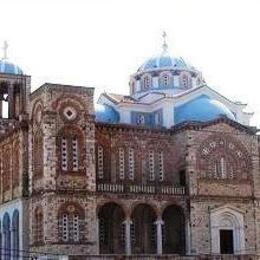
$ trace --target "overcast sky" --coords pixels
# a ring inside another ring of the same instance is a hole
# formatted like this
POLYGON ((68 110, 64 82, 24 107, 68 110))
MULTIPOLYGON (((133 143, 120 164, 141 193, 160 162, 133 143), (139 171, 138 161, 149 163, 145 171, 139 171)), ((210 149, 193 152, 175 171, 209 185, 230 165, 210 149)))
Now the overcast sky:
POLYGON ((170 52, 173 56, 181 56, 202 72, 208 84, 220 93, 233 100, 239 100, 249 104, 250 110, 256 112, 251 124, 260 126, 260 65, 260 0, 160 0, 156 1, 148 0, 22 0, 0 0, 1 19, 0 28, 0 43, 7 39, 10 46, 8 52, 9 58, 19 64, 27 74, 32 75, 32 86, 33 90, 45 82, 71 84, 88 86, 96 88, 96 98, 101 91, 123 93, 128 94, 128 85, 129 75, 135 72, 145 59, 161 52, 162 39, 161 34, 164 29, 167 33, 170 52))

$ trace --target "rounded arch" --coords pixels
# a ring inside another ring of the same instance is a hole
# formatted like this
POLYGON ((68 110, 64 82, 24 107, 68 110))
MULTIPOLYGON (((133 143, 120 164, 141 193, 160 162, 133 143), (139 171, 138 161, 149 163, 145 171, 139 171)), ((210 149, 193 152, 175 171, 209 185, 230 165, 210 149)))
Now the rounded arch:
POLYGON ((117 203, 109 202, 104 204, 100 207, 98 212, 99 230, 99 237, 100 253, 105 254, 115 254, 124 253, 125 249, 124 247, 125 243, 124 223, 125 219, 125 213, 122 207, 120 207, 117 203))
POLYGON ((198 148, 196 156, 197 160, 197 166, 200 170, 202 178, 227 179, 247 179, 250 172, 252 168, 252 163, 251 158, 248 152, 246 147, 238 139, 226 134, 212 134, 204 139, 204 140, 198 148))
POLYGON ((140 201, 133 202, 130 207, 130 215, 131 217, 133 213, 136 208, 140 205, 144 205, 150 207, 154 212, 157 217, 161 216, 160 215, 160 210, 155 203, 139 200, 140 201))
POLYGON ((107 200, 109 201, 104 201, 98 204, 96 210, 97 217, 99 213, 102 208, 106 205, 116 205, 120 207, 120 209, 121 207, 123 211, 125 216, 127 216, 129 211, 125 205, 124 206, 123 202, 116 200, 107 200))
POLYGON ((164 223, 163 228, 163 252, 167 254, 173 254, 171 253, 181 254, 185 254, 185 217, 184 213, 183 208, 177 205, 171 204, 173 205, 168 205, 164 210, 162 215, 162 219, 164 223))
POLYGON ((40 115, 41 116, 43 115, 41 114, 43 110, 44 107, 43 102, 41 99, 37 99, 34 103, 31 111, 31 119, 36 122, 39 123, 40 123, 41 118, 42 117, 38 118, 38 113, 40 112, 39 116, 40 115))
POLYGON ((148 204, 142 203, 138 203, 134 208, 131 215, 132 225, 132 252, 138 254, 152 254, 156 253, 156 240, 157 242, 156 235, 157 237, 156 229, 156 225, 155 223, 157 219, 156 211, 148 204))
POLYGON ((77 202, 71 201, 69 201, 64 203, 59 207, 58 211, 58 215, 60 216, 64 214, 76 214, 80 216, 80 218, 85 218, 85 213, 83 207, 77 202))

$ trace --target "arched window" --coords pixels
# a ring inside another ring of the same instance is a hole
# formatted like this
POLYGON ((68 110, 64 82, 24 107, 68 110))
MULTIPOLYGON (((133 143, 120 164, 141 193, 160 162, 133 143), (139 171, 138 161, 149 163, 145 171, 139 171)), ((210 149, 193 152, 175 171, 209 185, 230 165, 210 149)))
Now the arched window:
POLYGON ((150 75, 145 75, 142 80, 143 90, 147 90, 151 87, 152 83, 151 85, 152 82, 152 79, 150 75))
POLYGON ((170 83, 170 75, 167 73, 162 73, 160 76, 160 83, 161 87, 169 87, 170 83))
POLYGON ((180 76, 180 86, 185 89, 187 89, 191 87, 191 81, 189 75, 185 73, 182 73, 180 76))
POLYGON ((33 140, 33 154, 32 152, 33 160, 33 168, 34 178, 38 178, 42 177, 43 173, 43 134, 40 130, 34 135, 33 140))
POLYGON ((77 205, 73 204, 65 204, 67 205, 63 205, 59 211, 59 239, 63 242, 67 243, 72 242, 79 242, 83 239, 84 231, 84 212, 82 208, 77 205))
POLYGON ((13 214, 12 221, 12 250, 14 257, 14 259, 18 259, 19 257, 19 240, 20 242, 19 235, 19 214, 18 210, 15 210, 13 214))
POLYGON ((33 233, 33 237, 34 243, 39 244, 43 243, 43 214, 42 209, 38 207, 38 208, 35 209, 34 214, 34 218, 33 233))
POLYGON ((83 155, 84 139, 81 131, 75 128, 65 128, 61 133, 59 139, 59 143, 58 147, 60 147, 60 166, 62 171, 65 172, 78 172, 80 169, 82 164, 82 160, 81 158, 83 155))
POLYGON ((10 222, 10 218, 8 213, 5 213, 3 220, 3 232, 4 236, 3 251, 4 259, 6 260, 10 260, 11 258, 11 237, 10 222))

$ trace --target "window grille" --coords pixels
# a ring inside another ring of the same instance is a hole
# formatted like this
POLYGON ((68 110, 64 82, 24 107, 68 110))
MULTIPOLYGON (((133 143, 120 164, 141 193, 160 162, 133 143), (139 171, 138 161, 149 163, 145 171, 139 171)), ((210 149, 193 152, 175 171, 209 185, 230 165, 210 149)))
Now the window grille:
POLYGON ((133 148, 129 148, 129 159, 128 157, 129 161, 129 178, 130 180, 134 180, 134 169, 135 165, 134 156, 134 150, 133 148))
POLYGON ((153 150, 149 150, 149 179, 150 181, 154 181, 155 179, 154 159, 154 152, 153 150))
POLYGON ((121 180, 124 179, 125 175, 125 159, 124 150, 123 148, 119 148, 119 177, 121 180))

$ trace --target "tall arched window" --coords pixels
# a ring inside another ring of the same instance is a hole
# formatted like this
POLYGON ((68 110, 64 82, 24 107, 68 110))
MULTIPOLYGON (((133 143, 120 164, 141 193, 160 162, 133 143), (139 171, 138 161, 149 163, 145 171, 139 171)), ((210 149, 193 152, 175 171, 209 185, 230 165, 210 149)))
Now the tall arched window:
POLYGON ((39 244, 43 243, 43 213, 41 208, 39 207, 37 207, 34 212, 34 218, 33 233, 33 237, 34 243, 39 244))
POLYGON ((38 130, 35 134, 33 138, 33 154, 32 152, 33 160, 33 168, 34 178, 38 178, 42 177, 43 173, 43 134, 41 130, 38 130))
POLYGON ((19 243, 20 239, 19 238, 19 214, 18 210, 15 210, 12 217, 12 248, 13 246, 12 251, 14 258, 14 259, 18 259, 19 257, 19 243))
POLYGON ((3 251, 4 259, 6 260, 10 260, 11 258, 11 237, 10 222, 10 218, 8 213, 5 213, 3 220, 3 232, 4 236, 3 251))
POLYGON ((84 144, 84 140, 82 132, 78 129, 71 127, 70 128, 66 128, 61 131, 59 139, 59 145, 58 143, 60 158, 60 167, 63 172, 77 172, 81 169, 82 163, 84 156, 83 150, 84 144))
POLYGON ((59 213, 59 237, 60 241, 67 243, 72 242, 78 242, 82 241, 84 234, 84 212, 82 208, 72 203, 70 204, 64 205, 60 208, 59 213))

